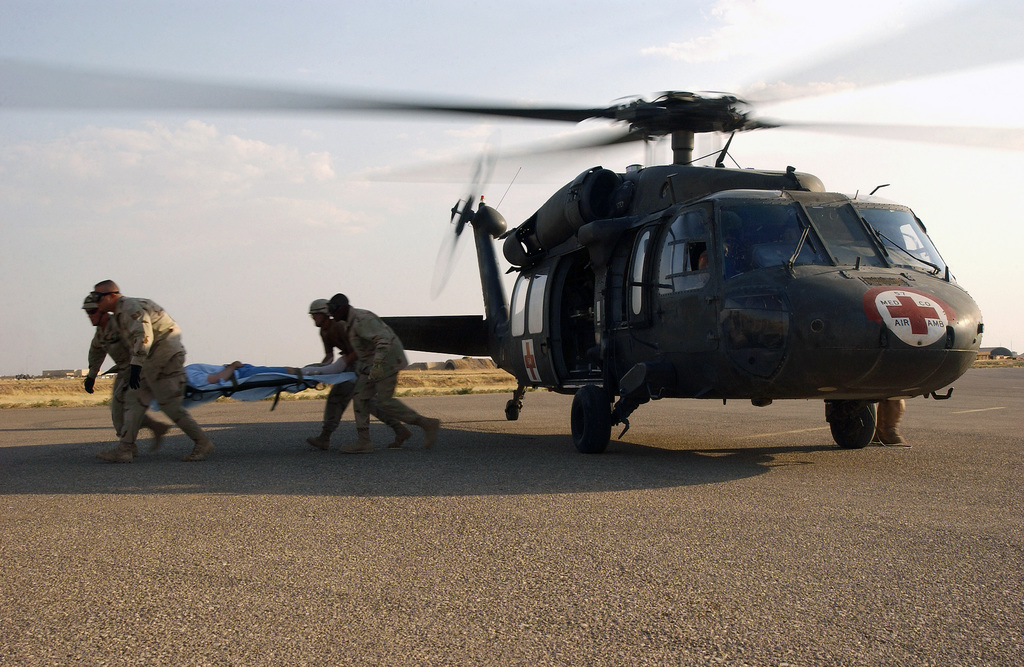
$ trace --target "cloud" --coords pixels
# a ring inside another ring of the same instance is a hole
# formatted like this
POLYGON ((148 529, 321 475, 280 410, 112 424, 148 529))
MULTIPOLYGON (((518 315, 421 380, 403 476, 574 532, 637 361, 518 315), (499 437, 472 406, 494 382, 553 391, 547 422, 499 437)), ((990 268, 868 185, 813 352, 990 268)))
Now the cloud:
POLYGON ((749 0, 719 0, 703 15, 709 31, 681 41, 674 41, 664 45, 650 47, 642 50, 642 55, 655 56, 695 64, 722 61, 736 55, 750 52, 755 42, 760 40, 764 32, 778 29, 781 17, 772 2, 753 2, 749 0))
POLYGON ((769 62, 793 58, 795 54, 821 52, 824 47, 835 46, 836 37, 848 36, 865 30, 876 31, 884 28, 896 13, 907 11, 906 7, 893 8, 890 3, 879 0, 862 0, 854 10, 842 3, 829 4, 814 0, 717 0, 703 15, 705 30, 701 33, 664 44, 652 46, 642 50, 643 55, 695 64, 719 62, 750 57, 749 69, 759 69, 769 62))
POLYGON ((282 197, 295 196, 296 186, 325 184, 337 179, 329 153, 301 153, 295 148, 222 133, 213 125, 193 120, 176 126, 152 121, 137 127, 86 127, 48 141, 25 141, 6 148, 0 156, 0 196, 6 201, 55 205, 57 194, 63 206, 106 214, 127 210, 180 209, 214 202, 222 205, 269 193, 282 197))

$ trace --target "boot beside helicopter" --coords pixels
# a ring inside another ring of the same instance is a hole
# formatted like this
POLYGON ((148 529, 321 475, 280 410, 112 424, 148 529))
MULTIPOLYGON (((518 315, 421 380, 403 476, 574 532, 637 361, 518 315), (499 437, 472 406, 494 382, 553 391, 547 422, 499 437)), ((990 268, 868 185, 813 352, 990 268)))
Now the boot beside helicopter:
MULTIPOLYGON (((629 416, 646 401, 670 398, 743 399, 764 407, 779 399, 821 399, 835 442, 842 448, 864 448, 875 434, 875 401, 933 395, 960 377, 975 360, 984 328, 978 306, 956 282, 929 239, 925 227, 909 208, 872 196, 852 198, 827 191, 817 177, 790 169, 774 172, 690 166, 692 132, 675 129, 676 164, 614 171, 598 167, 585 171, 550 198, 535 214, 510 231, 499 212, 484 204, 453 209, 456 235, 469 223, 474 229, 486 316, 386 318, 410 350, 489 356, 517 378, 518 388, 506 406, 506 419, 518 419, 526 389, 540 387, 574 395, 570 422, 574 444, 583 453, 603 452, 614 425, 629 427, 629 416), (519 275, 507 305, 493 248, 495 239, 503 239, 503 256, 519 275)), ((672 95, 657 103, 671 105, 672 95)))

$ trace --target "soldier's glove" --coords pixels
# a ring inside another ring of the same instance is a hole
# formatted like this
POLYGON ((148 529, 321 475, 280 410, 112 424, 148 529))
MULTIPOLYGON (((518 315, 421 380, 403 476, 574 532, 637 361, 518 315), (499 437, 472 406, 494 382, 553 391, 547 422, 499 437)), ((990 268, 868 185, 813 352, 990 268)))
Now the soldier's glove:
POLYGON ((139 388, 141 384, 141 365, 130 365, 130 375, 128 383, 129 388, 134 390, 139 388))
POLYGON ((84 388, 87 393, 92 394, 94 391, 95 378, 91 377, 87 377, 84 381, 84 388))

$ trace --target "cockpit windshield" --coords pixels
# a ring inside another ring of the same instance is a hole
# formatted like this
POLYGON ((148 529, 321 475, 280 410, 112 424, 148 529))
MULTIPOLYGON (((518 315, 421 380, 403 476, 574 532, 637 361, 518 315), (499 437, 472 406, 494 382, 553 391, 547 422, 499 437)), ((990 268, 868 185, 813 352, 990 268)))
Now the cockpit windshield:
POLYGON ((723 206, 721 213, 721 234, 724 256, 723 270, 725 278, 756 269, 787 265, 792 258, 794 264, 816 264, 829 265, 831 262, 814 230, 809 228, 802 246, 800 242, 808 225, 801 215, 799 207, 795 203, 758 201, 746 203, 733 203, 723 206), (793 257, 799 246, 799 256, 793 257))
POLYGON ((889 261, 893 264, 931 273, 940 273, 946 270, 946 266, 931 242, 920 223, 910 211, 903 209, 872 206, 857 206, 857 211, 878 233, 888 251, 889 261))
POLYGON ((756 269, 813 264, 823 265, 884 267, 894 265, 931 270, 941 262, 913 215, 906 211, 881 208, 856 208, 846 199, 821 203, 778 200, 724 202, 721 207, 720 228, 724 254, 723 273, 725 278, 756 269), (876 238, 867 225, 874 227, 883 239, 876 238), (894 248, 884 253, 880 242, 894 248))

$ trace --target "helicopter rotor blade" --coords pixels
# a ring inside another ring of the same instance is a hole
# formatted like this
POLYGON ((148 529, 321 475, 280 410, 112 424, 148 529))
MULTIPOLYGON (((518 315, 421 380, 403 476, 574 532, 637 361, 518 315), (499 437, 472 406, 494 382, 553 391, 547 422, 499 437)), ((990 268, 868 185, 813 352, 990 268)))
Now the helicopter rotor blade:
POLYGON ((782 129, 799 130, 841 135, 851 135, 878 139, 897 140, 968 147, 1010 150, 1020 151, 1024 150, 1024 128, 1012 127, 940 126, 828 122, 771 121, 774 126, 782 129))
POLYGON ((442 113, 486 115, 543 120, 577 122, 607 113, 606 109, 593 109, 532 106, 495 105, 467 102, 403 99, 351 92, 329 93, 294 89, 192 81, 176 78, 87 70, 6 59, 0 59, 0 106, 11 109, 138 110, 243 110, 250 111, 373 112, 442 113))
MULTIPOLYGON (((511 149, 503 148, 500 153, 501 165, 509 169, 488 172, 493 176, 504 177, 502 172, 511 169, 512 174, 516 173, 516 167, 526 167, 534 172, 543 170, 543 158, 552 155, 562 155, 641 142, 646 137, 641 133, 620 125, 601 127, 573 133, 557 138, 520 145, 511 149)), ((425 163, 416 163, 405 166, 380 168, 365 172, 362 176, 370 180, 386 182, 449 183, 465 181, 464 170, 466 162, 471 158, 464 156, 425 163)), ((523 174, 517 182, 531 182, 531 175, 523 174)))

